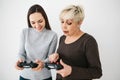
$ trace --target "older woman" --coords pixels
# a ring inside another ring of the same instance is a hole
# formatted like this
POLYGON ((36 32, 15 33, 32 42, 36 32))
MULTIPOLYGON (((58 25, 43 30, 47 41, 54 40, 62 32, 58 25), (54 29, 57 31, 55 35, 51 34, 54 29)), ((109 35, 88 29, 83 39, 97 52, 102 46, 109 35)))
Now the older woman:
POLYGON ((91 80, 96 78, 100 78, 102 75, 101 63, 99 58, 99 54, 98 47, 97 43, 94 37, 87 33, 86 33, 80 29, 82 23, 84 18, 84 12, 82 7, 81 6, 71 5, 62 10, 62 11, 60 15, 61 27, 64 34, 64 35, 61 36, 59 44, 57 51, 57 53, 55 53, 49 56, 49 60, 50 60, 52 64, 52 62, 56 62, 60 60, 60 63, 63 67, 63 69, 57 71, 58 75, 57 76, 57 80, 91 80), (61 74, 62 78, 58 76, 60 76, 61 74))

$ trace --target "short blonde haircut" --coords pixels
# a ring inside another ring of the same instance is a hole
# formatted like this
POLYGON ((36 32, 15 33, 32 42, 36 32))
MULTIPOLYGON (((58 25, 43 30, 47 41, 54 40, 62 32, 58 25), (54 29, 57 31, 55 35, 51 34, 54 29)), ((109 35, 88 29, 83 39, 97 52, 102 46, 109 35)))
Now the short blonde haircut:
POLYGON ((67 19, 72 19, 77 22, 83 21, 84 19, 84 15, 85 17, 83 7, 82 6, 70 5, 68 6, 64 9, 61 11, 60 16, 60 20, 64 19, 62 18, 67 19))

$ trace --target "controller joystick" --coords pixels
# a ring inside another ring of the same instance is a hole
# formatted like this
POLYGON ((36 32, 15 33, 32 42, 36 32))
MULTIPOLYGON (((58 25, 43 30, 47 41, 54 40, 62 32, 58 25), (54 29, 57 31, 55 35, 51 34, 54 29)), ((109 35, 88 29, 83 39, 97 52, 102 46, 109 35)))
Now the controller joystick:
POLYGON ((39 65, 37 63, 33 63, 32 60, 30 64, 29 64, 31 68, 35 68, 39 65))
POLYGON ((59 70, 63 68, 64 67, 60 64, 52 63, 45 63, 45 67, 48 69, 54 69, 59 70))
POLYGON ((20 62, 18 65, 19 67, 24 68, 35 68, 39 65, 37 63, 33 63, 32 61, 29 63, 28 64, 25 60, 24 62, 20 62))

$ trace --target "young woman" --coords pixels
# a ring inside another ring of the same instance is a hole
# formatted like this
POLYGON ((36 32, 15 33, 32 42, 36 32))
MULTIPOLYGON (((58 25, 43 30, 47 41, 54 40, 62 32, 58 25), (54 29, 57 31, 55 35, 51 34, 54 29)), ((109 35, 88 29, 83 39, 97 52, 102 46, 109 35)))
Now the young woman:
POLYGON ((97 43, 94 37, 87 33, 86 33, 80 29, 80 27, 83 21, 84 17, 84 12, 82 7, 74 5, 71 5, 62 10, 62 11, 60 15, 61 27, 64 34, 64 35, 61 36, 59 44, 57 51, 57 53, 55 53, 49 56, 49 60, 52 62, 56 62, 60 60, 60 63, 63 67, 63 69, 57 71, 58 75, 57 76, 57 80, 91 80, 96 78, 100 78, 102 75, 101 63, 99 58, 99 54, 98 47, 97 43))
POLYGON ((51 72, 47 69, 44 67, 44 63, 49 61, 48 58, 48 57, 51 53, 55 52, 56 47, 57 43, 57 34, 51 30, 47 16, 44 10, 41 6, 36 4, 36 5, 31 6, 28 12, 27 18, 28 24, 28 28, 23 29, 20 42, 20 47, 18 57, 19 58, 17 62, 16 63, 16 69, 21 70, 20 76, 20 80, 52 80, 51 76, 51 72), (18 63, 25 61, 28 63, 30 63, 32 60, 35 64, 36 63, 39 65, 35 68, 24 68, 18 67, 18 63))

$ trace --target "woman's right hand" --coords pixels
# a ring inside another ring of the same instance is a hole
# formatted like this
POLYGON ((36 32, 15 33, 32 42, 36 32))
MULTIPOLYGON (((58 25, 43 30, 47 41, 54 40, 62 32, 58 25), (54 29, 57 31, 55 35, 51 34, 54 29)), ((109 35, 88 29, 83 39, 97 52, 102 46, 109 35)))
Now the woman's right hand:
POLYGON ((49 56, 49 61, 52 63, 56 63, 59 58, 59 54, 58 53, 54 53, 49 56))
POLYGON ((20 59, 16 62, 15 67, 17 70, 23 70, 24 68, 19 67, 18 64, 24 61, 21 59, 20 59))

